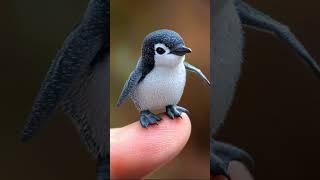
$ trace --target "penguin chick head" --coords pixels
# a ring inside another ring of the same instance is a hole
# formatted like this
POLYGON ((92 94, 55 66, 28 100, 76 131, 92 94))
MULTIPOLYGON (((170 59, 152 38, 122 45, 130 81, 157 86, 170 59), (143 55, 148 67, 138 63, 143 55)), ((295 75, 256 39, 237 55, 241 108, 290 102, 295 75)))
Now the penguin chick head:
POLYGON ((186 52, 187 53, 191 53, 191 49, 185 46, 184 42, 181 36, 177 33, 171 30, 163 29, 152 32, 145 37, 142 48, 142 58, 150 63, 152 63, 157 66, 161 66, 174 67, 184 61, 186 52))

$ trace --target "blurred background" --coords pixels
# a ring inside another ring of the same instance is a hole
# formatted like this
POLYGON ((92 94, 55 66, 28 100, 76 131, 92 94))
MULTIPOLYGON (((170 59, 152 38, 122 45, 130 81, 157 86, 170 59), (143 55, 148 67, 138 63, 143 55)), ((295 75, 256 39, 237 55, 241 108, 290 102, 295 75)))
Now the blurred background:
POLYGON ((57 0, 53 1, 33 0, 24 1, 12 0, 2 0, 0 3, 0 37, 1 41, 0 46, 0 73, 1 91, 0 96, 1 100, 0 107, 1 120, 0 141, 0 180, 72 180, 70 179, 92 180, 96 178, 95 162, 86 151, 86 147, 80 143, 80 139, 78 133, 69 119, 61 113, 57 113, 37 135, 27 143, 21 143, 19 135, 26 121, 27 116, 30 112, 33 101, 38 92, 41 83, 45 76, 51 62, 67 35, 72 31, 74 26, 80 21, 89 0, 57 0))
MULTIPOLYGON (((320 179, 319 169, 320 155, 320 120, 319 116, 320 96, 320 85, 319 81, 290 47, 283 42, 269 34, 259 32, 245 28, 246 45, 244 56, 246 60, 243 64, 242 74, 234 102, 224 126, 219 133, 218 139, 234 144, 248 151, 256 161, 255 178, 260 180, 281 179, 299 180, 304 179, 320 179)), ((320 65, 319 41, 320 37, 320 15, 319 10, 320 2, 315 0, 301 1, 284 0, 280 1, 276 0, 244 0, 283 23, 288 25, 320 65)))
MULTIPOLYGON (((192 49, 192 53, 186 56, 187 61, 201 69, 207 77, 210 73, 210 23, 210 0, 204 0, 178 1, 166 0, 158 1, 142 0, 138 1, 124 0, 111 0, 111 49, 110 59, 111 81, 110 98, 111 128, 120 127, 139 120, 139 113, 129 98, 119 109, 115 105, 123 86, 130 73, 135 67, 138 60, 141 54, 141 47, 144 37, 151 32, 160 29, 171 29, 179 33, 183 38, 187 46, 192 49)), ((194 74, 189 72, 187 75, 187 81, 185 89, 180 105, 190 110, 190 115, 192 126, 192 130, 191 137, 185 148, 180 155, 172 161, 147 178, 168 179, 181 179, 185 178, 194 179, 209 179, 209 89, 205 82, 194 74)))

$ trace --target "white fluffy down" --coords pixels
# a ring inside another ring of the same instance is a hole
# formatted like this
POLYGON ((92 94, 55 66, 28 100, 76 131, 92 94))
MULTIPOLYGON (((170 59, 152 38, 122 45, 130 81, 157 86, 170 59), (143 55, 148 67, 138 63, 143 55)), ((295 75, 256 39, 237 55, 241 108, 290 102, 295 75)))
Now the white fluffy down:
POLYGON ((163 55, 155 55, 155 66, 153 69, 138 85, 132 96, 133 101, 139 110, 156 110, 161 109, 168 105, 173 105, 178 103, 183 93, 184 88, 186 80, 186 71, 183 61, 184 63, 185 56, 179 56, 172 54, 167 54, 167 52, 163 55))

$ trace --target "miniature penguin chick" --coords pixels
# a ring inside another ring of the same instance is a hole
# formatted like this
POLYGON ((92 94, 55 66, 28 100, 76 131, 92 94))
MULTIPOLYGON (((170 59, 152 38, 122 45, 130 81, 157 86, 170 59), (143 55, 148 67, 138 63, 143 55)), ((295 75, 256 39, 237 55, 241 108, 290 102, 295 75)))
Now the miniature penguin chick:
POLYGON ((166 113, 172 120, 176 117, 181 117, 181 112, 188 112, 188 110, 177 105, 183 93, 186 80, 186 69, 194 72, 206 81, 210 86, 210 82, 200 70, 185 61, 185 54, 191 53, 191 49, 185 46, 184 42, 180 35, 172 30, 163 29, 152 32, 145 37, 142 48, 142 53, 139 59, 136 67, 130 75, 124 86, 118 101, 117 106, 120 106, 129 95, 140 112, 140 124, 145 128, 152 124, 156 124, 161 118, 150 111, 151 110, 158 110, 165 107, 166 109, 166 113))

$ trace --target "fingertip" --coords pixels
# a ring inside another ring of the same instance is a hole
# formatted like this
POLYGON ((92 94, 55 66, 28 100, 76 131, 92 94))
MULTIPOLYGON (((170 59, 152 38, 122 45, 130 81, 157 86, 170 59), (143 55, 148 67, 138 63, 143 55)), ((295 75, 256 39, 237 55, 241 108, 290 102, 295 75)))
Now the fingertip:
POLYGON ((158 125, 151 125, 146 128, 142 128, 139 122, 136 122, 121 128, 111 130, 111 138, 110 142, 111 147, 110 151, 111 155, 111 177, 126 178, 141 178, 163 165, 179 154, 189 139, 191 132, 191 126, 190 119, 184 112, 180 118, 170 119, 169 117, 163 114, 160 115, 162 119, 158 123, 158 125))

